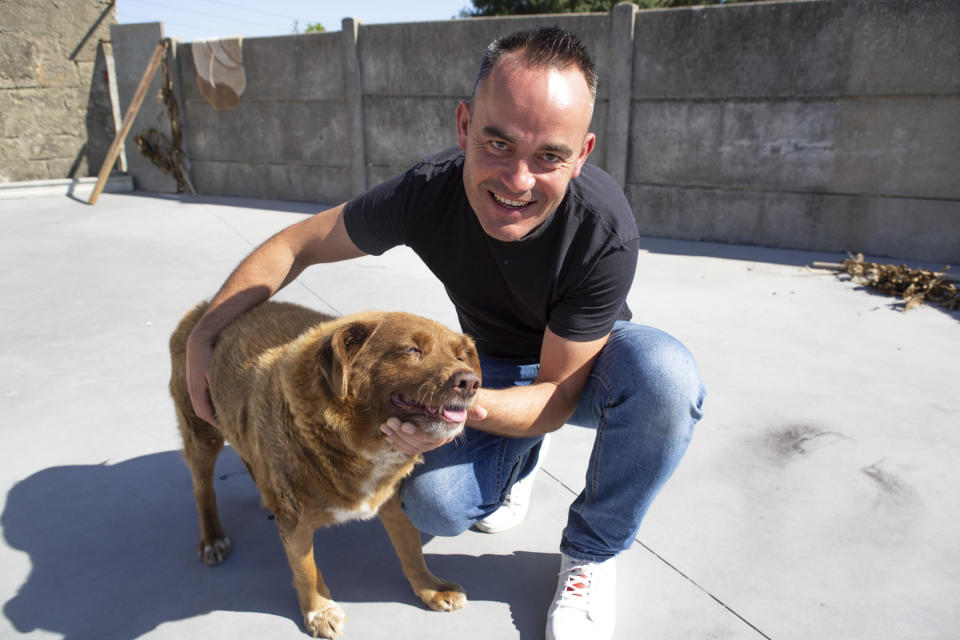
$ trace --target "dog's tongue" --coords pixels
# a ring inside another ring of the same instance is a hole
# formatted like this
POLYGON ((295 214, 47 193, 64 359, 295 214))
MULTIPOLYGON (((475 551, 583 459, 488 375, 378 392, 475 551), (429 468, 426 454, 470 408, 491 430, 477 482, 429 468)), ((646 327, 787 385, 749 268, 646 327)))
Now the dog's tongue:
POLYGON ((443 408, 442 413, 443 418, 447 421, 457 423, 461 423, 465 421, 467 416, 467 409, 457 409, 443 408))

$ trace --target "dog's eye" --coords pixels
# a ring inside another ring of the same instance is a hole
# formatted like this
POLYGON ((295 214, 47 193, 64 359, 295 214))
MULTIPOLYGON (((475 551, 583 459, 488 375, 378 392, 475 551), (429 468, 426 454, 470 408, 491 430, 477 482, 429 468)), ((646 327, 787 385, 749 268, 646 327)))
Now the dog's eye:
POLYGON ((422 358, 422 351, 420 348, 411 346, 407 348, 405 352, 407 355, 414 356, 418 358, 422 358))

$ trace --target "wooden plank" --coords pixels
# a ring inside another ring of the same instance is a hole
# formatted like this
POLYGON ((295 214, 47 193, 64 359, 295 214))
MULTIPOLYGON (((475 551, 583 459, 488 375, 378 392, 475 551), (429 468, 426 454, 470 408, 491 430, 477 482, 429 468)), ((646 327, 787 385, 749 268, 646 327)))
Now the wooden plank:
MULTIPOLYGON (((108 41, 101 41, 101 46, 103 50, 107 75, 108 93, 111 105, 111 114, 115 132, 120 131, 122 124, 122 119, 116 75, 116 66, 113 52, 112 43, 108 41)), ((118 167, 121 172, 127 173, 127 160, 123 142, 122 140, 118 154, 118 167)))
POLYGON ((160 65, 166 49, 166 42, 161 40, 154 51, 125 115, 120 129, 117 133, 102 165, 98 176, 98 180, 88 204, 95 204, 99 197, 106 183, 122 144, 131 127, 140 108, 151 81, 160 65))

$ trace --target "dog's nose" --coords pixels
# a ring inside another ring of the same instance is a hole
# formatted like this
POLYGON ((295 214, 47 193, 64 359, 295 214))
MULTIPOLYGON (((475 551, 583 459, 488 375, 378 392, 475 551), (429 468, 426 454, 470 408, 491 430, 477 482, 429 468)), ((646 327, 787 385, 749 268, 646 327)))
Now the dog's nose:
POLYGON ((470 371, 460 371, 453 375, 448 382, 449 386, 466 398, 472 397, 476 393, 480 386, 480 379, 477 375, 470 371))

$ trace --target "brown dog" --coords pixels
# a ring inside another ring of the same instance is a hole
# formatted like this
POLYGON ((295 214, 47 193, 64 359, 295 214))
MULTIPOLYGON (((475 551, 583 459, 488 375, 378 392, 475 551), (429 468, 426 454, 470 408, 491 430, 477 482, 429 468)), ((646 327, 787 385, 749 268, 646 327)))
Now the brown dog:
POLYGON ((466 604, 463 588, 433 576, 424 564, 419 533, 402 511, 395 489, 418 460, 393 449, 382 437, 378 427, 392 415, 413 423, 439 440, 459 434, 480 383, 480 363, 472 340, 425 318, 404 313, 371 312, 335 319, 294 304, 267 302, 241 316, 224 330, 217 341, 210 372, 210 393, 222 432, 194 415, 184 379, 186 338, 207 306, 200 305, 185 316, 171 338, 172 373, 170 388, 176 407, 187 462, 192 473, 200 527, 199 556, 210 566, 223 561, 232 548, 218 518, 213 482, 215 461, 226 439, 238 453, 257 484, 266 508, 273 512, 292 572, 307 630, 315 636, 334 638, 340 634, 346 616, 332 598, 313 557, 313 531, 318 527, 380 515, 414 592, 433 610, 457 610, 466 604))

